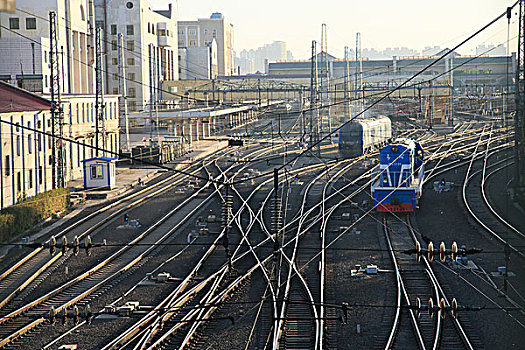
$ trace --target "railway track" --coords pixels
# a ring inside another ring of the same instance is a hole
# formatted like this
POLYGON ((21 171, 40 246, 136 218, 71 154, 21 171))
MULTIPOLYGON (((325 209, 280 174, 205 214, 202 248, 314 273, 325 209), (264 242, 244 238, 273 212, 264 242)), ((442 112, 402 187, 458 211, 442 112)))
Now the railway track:
POLYGON ((427 258, 423 255, 421 263, 416 262, 414 257, 403 256, 396 252, 413 248, 417 239, 411 225, 409 217, 389 218, 385 216, 383 228, 387 243, 395 269, 398 293, 396 299, 397 308, 391 331, 385 349, 411 348, 428 349, 474 349, 458 318, 447 317, 441 309, 437 310, 431 319, 430 314, 422 313, 418 314, 412 307, 416 304, 416 297, 423 301, 431 299, 436 306, 441 302, 450 307, 450 303, 434 273, 427 258))

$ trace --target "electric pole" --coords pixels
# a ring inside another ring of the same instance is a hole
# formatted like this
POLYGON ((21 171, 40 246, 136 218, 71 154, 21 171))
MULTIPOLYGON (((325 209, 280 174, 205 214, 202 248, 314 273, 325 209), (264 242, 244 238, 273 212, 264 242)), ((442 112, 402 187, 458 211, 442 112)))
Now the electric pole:
POLYGON ((95 69, 96 77, 96 98, 95 107, 96 111, 95 126, 95 144, 96 156, 98 157, 100 152, 99 143, 100 137, 102 137, 102 149, 106 150, 105 139, 104 110, 105 107, 104 102, 104 88, 103 84, 102 61, 102 28, 98 27, 96 30, 96 65, 95 69))
POLYGON ((120 132, 125 132, 124 138, 121 137, 119 143, 121 149, 125 148, 128 152, 132 149, 130 147, 129 134, 128 109, 127 102, 127 94, 125 74, 125 63, 123 49, 123 37, 122 33, 118 33, 118 71, 119 93, 119 128, 120 132))
POLYGON ((62 138, 63 134, 63 111, 60 98, 60 78, 57 33, 56 12, 50 12, 50 54, 51 86, 51 104, 52 138, 53 145, 52 150, 52 184, 53 189, 64 187, 64 147, 62 138))
POLYGON ((519 28, 518 41, 516 78, 515 95, 516 108, 515 123, 515 176, 514 180, 515 188, 515 195, 517 200, 524 201, 525 195, 525 0, 520 0, 519 5, 519 17, 518 24, 519 28))
POLYGON ((345 122, 346 118, 349 114, 350 109, 349 86, 349 50, 348 46, 345 46, 344 49, 345 70, 344 73, 344 110, 345 122))
POLYGON ((310 107, 310 130, 309 147, 312 152, 319 155, 320 153, 319 141, 318 124, 319 113, 318 98, 318 74, 317 63, 316 42, 314 39, 312 42, 311 72, 310 97, 311 104, 310 107))

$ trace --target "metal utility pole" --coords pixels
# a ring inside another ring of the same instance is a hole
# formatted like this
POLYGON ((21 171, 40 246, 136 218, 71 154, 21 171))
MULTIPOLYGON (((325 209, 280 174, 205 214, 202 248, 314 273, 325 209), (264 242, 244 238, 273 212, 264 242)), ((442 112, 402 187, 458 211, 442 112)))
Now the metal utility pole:
POLYGON ((349 114, 350 110, 349 83, 350 79, 349 78, 349 50, 348 46, 345 46, 344 49, 345 70, 344 73, 344 98, 345 102, 344 103, 344 114, 345 118, 350 115, 349 114))
POLYGON ((96 64, 95 68, 96 78, 96 97, 95 108, 96 112, 95 125, 95 145, 96 155, 98 158, 100 150, 99 145, 99 140, 102 136, 102 149, 105 150, 106 149, 106 145, 104 113, 105 104, 104 103, 104 88, 102 68, 102 28, 98 27, 100 28, 96 28, 96 64))
POLYGON ((53 189, 64 187, 65 183, 64 178, 64 143, 61 137, 63 137, 63 110, 61 105, 60 92, 60 78, 57 33, 56 12, 49 12, 50 22, 50 52, 51 90, 51 107, 52 139, 53 144, 52 151, 52 185, 53 189))
POLYGON ((312 41, 311 74, 310 97, 311 104, 310 109, 310 129, 309 146, 311 151, 316 154, 320 156, 319 134, 318 125, 319 112, 318 99, 318 73, 317 64, 316 41, 314 40, 312 41))
POLYGON ((364 96, 361 96, 362 90, 362 66, 361 43, 361 35, 358 31, 356 34, 356 62, 355 83, 356 97, 357 103, 360 107, 356 113, 360 113, 363 109, 363 102, 364 96))
MULTIPOLYGON (((330 89, 330 67, 328 58, 327 47, 327 29, 326 24, 322 23, 321 44, 321 58, 323 61, 323 67, 321 70, 321 83, 320 87, 321 95, 321 127, 323 127, 323 121, 327 119, 328 123, 328 131, 331 136, 331 131, 330 97, 329 93, 330 89), (324 118, 325 116, 328 118, 324 118)), ((330 140, 331 142, 331 137, 330 135, 330 140)))
POLYGON ((517 61, 515 96, 516 107, 515 124, 515 176, 514 180, 516 200, 525 201, 525 0, 520 0, 519 7, 519 18, 518 22, 519 28, 518 40, 517 61))
POLYGON ((129 135, 128 109, 127 102, 127 91, 126 86, 124 58, 123 47, 123 37, 122 33, 118 33, 118 71, 119 93, 119 129, 121 133, 124 132, 126 137, 120 137, 120 148, 129 151, 131 150, 130 146, 129 135))

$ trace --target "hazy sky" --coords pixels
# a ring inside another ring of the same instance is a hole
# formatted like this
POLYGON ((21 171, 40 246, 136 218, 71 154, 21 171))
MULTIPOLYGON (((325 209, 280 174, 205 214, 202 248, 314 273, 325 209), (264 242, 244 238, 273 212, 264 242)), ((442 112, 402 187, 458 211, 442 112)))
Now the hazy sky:
MULTIPOLYGON (((427 46, 451 47, 487 23, 515 2, 515 0, 378 0, 269 0, 261 1, 243 0, 150 0, 153 9, 166 8, 170 1, 178 10, 178 18, 184 20, 208 17, 213 12, 222 12, 228 21, 234 25, 236 51, 254 48, 276 40, 284 40, 296 58, 306 58, 309 54, 312 39, 320 40, 321 24, 326 22, 328 30, 328 51, 339 57, 343 57, 343 46, 355 47, 355 32, 361 32, 363 47, 382 49, 389 47, 407 47, 420 50, 427 46)), ((497 44, 505 42, 507 27, 505 18, 483 33, 459 52, 465 54, 472 54, 476 44, 497 44)), ((516 9, 513 13, 512 27, 516 27, 516 9)), ((516 41, 510 44, 511 51, 515 51, 516 41)), ((515 34, 516 30, 511 30, 511 39, 515 34)))

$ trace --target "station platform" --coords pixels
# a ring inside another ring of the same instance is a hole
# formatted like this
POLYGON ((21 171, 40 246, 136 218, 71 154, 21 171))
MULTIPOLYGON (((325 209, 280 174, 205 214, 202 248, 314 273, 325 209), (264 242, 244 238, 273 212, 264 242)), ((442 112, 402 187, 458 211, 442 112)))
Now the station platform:
MULTIPOLYGON (((146 183, 155 177, 169 170, 158 168, 153 166, 141 167, 117 166, 116 171, 116 186, 111 189, 84 189, 84 179, 79 179, 68 182, 68 187, 71 191, 71 199, 74 204, 83 201, 97 201, 93 204, 99 204, 101 200, 106 200, 115 198, 120 196, 131 190, 135 187, 146 183)), ((219 150, 224 148, 228 145, 227 141, 203 140, 192 142, 189 152, 175 160, 175 162, 166 164, 165 165, 176 170, 180 170, 209 155, 219 150)))

